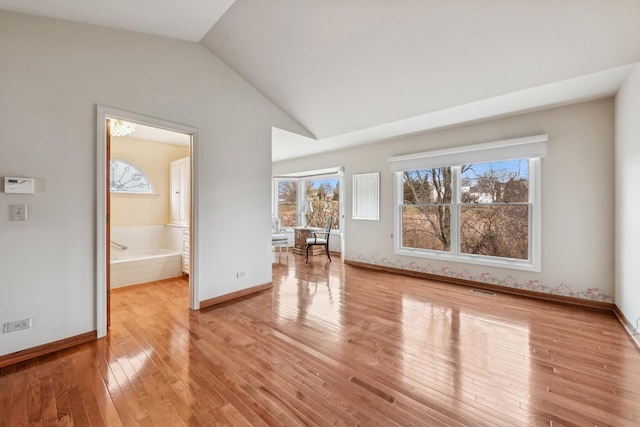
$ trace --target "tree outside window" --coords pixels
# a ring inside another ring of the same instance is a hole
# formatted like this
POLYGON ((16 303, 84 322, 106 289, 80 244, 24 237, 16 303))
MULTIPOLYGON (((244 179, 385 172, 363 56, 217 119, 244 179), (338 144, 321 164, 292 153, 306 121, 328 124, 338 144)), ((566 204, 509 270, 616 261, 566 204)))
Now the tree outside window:
POLYGON ((278 181, 278 215, 281 221, 281 226, 286 227, 295 227, 297 224, 297 181, 278 181))
POLYGON ((460 235, 460 252, 464 253, 527 260, 529 255, 529 198, 528 159, 522 160, 487 163, 462 166, 461 180, 460 235))
POLYGON ((531 203, 529 195, 529 159, 516 160, 417 170, 402 171, 401 234, 401 248, 415 249, 524 260, 529 259, 529 247, 531 203), (459 173, 458 188, 453 187, 455 173, 459 173), (453 194, 460 194, 459 200, 454 199, 453 194), (452 223, 460 224, 452 231, 452 223), (459 247, 451 247, 455 241, 459 247))
POLYGON ((329 217, 333 217, 332 229, 340 229, 339 182, 341 181, 337 178, 330 179, 318 179, 305 181, 305 193, 306 197, 305 212, 306 224, 310 227, 315 227, 324 228, 327 226, 329 217))
POLYGON ((403 171, 402 234, 402 246, 406 247, 442 251, 450 251, 451 237, 451 206, 452 198, 451 167, 420 170, 403 171))

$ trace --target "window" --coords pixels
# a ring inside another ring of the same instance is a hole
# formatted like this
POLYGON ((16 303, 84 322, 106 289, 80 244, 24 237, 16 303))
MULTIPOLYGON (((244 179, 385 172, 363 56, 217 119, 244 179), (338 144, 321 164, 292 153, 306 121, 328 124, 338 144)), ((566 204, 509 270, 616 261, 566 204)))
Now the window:
POLYGON ((286 227, 293 227, 297 225, 297 181, 277 181, 277 208, 278 216, 281 221, 281 226, 286 227))
POLYGON ((540 159, 545 153, 546 135, 537 136, 397 157, 390 159, 396 178, 396 217, 395 250, 397 254, 439 259, 535 271, 540 271, 540 159), (493 156, 496 161, 486 161, 493 156), (511 157, 519 154, 523 157, 511 157))
POLYGON ((339 178, 326 179, 305 180, 305 213, 306 225, 310 227, 315 227, 326 228, 330 216, 333 216, 332 229, 340 229, 339 178))
POLYGON ((451 178, 452 174, 451 167, 420 170, 411 170, 402 172, 403 184, 402 192, 403 198, 401 221, 402 225, 402 247, 443 251, 450 251, 451 234, 450 227, 452 192, 451 178))
POLYGON ((464 253, 525 260, 529 259, 529 182, 528 178, 529 160, 522 160, 464 165, 460 167, 461 176, 460 231, 460 252, 464 253))
POLYGON ((341 197, 340 191, 343 179, 342 169, 335 168, 329 170, 315 171, 278 177, 274 178, 274 201, 273 205, 274 215, 281 219, 282 226, 287 227, 303 226, 323 228, 327 226, 329 216, 333 217, 332 229, 340 230, 342 214, 341 197))
POLYGON ((153 190, 150 181, 145 173, 136 166, 129 162, 120 159, 112 158, 110 161, 110 191, 113 193, 127 193, 148 194, 152 194, 153 190))

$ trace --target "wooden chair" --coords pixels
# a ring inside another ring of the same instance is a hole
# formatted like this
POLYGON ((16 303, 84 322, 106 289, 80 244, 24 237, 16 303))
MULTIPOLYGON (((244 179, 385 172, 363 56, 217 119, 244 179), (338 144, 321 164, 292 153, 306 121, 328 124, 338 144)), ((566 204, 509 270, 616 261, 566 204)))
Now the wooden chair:
POLYGON ((310 246, 324 246, 326 254, 331 263, 329 248, 329 243, 330 233, 332 225, 332 216, 329 216, 328 223, 326 231, 315 231, 312 233, 314 237, 306 239, 306 254, 305 263, 308 263, 309 251, 310 246), (318 237, 318 235, 324 235, 327 237, 318 237))

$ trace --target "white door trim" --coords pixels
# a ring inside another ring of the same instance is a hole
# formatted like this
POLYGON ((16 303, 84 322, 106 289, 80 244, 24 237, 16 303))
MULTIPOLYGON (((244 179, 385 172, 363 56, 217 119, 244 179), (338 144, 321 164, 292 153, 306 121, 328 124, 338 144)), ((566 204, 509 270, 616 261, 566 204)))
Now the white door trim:
POLYGON ((114 108, 97 105, 97 139, 96 162, 96 288, 96 326, 98 339, 107 335, 107 319, 106 312, 107 308, 106 291, 106 199, 108 195, 106 189, 106 118, 120 119, 161 128, 191 135, 190 147, 191 197, 190 245, 191 249, 189 283, 189 302, 191 310, 198 310, 200 306, 198 273, 198 243, 197 239, 198 219, 198 147, 198 130, 195 128, 114 108))

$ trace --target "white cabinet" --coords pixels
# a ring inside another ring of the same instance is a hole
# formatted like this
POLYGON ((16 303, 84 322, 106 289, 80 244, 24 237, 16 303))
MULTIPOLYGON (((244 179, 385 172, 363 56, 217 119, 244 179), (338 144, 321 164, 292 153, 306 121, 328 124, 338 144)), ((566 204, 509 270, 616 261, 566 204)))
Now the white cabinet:
POLYGON ((190 165, 189 156, 170 163, 170 223, 180 225, 189 225, 190 209, 190 165))
POLYGON ((188 274, 190 273, 190 231, 188 227, 183 230, 183 240, 182 263, 182 272, 188 274))

